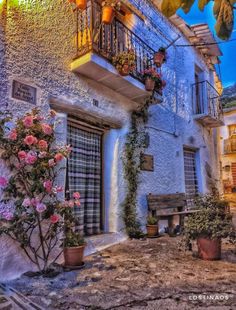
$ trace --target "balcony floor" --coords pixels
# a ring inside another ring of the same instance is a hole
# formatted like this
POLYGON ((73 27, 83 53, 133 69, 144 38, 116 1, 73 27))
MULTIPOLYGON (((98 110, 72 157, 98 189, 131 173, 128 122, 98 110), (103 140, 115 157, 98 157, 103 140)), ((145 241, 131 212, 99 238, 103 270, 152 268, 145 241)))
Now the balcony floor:
MULTIPOLYGON (((146 91, 144 84, 139 81, 131 76, 121 76, 117 71, 114 66, 102 57, 92 52, 90 52, 74 60, 71 65, 71 70, 76 73, 80 74, 98 82, 102 84, 119 93, 129 99, 136 102, 141 103, 151 95, 151 92, 146 91)), ((157 102, 162 102, 161 95, 160 98, 157 98, 157 102)))
POLYGON ((194 115, 194 119, 203 125, 210 128, 214 128, 224 126, 224 124, 223 120, 212 117, 214 116, 203 114, 197 114, 199 115, 194 115))

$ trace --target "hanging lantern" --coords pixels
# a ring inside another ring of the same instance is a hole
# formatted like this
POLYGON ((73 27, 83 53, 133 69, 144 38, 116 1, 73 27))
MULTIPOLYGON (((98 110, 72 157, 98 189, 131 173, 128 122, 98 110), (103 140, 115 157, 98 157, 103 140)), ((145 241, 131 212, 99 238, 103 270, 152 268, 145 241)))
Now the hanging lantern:
POLYGON ((108 25, 112 23, 114 15, 114 10, 112 6, 104 6, 102 10, 102 23, 103 23, 108 25))
POLYGON ((78 9, 83 10, 85 10, 87 6, 87 0, 76 0, 76 7, 77 5, 78 9))
POLYGON ((157 67, 161 67, 163 63, 164 61, 165 63, 166 57, 166 52, 164 48, 159 48, 158 53, 157 51, 154 55, 154 62, 157 67))

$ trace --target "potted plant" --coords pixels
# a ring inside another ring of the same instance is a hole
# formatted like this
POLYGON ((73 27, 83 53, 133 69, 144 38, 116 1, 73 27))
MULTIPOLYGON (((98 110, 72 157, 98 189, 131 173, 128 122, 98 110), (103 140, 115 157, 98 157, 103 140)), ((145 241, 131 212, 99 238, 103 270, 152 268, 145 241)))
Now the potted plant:
POLYGON ((86 245, 84 239, 79 232, 76 232, 72 230, 66 234, 64 241, 64 246, 63 250, 64 256, 64 262, 65 266, 69 267, 70 266, 80 266, 83 264, 84 250, 86 245))
POLYGON ((68 267, 73 266, 73 267, 77 266, 81 266, 83 263, 84 249, 86 244, 84 239, 78 231, 76 231, 76 227, 78 223, 78 218, 75 217, 74 212, 74 207, 80 207, 80 194, 77 192, 75 192, 72 199, 66 200, 63 204, 65 208, 61 208, 61 214, 64 221, 64 234, 63 247, 64 261, 64 265, 68 267))
POLYGON ((196 213, 189 215, 186 223, 184 229, 184 239, 188 247, 191 243, 191 240, 197 240, 198 252, 199 257, 205 260, 217 260, 221 258, 221 239, 226 238, 231 236, 233 231, 234 231, 232 223, 232 217, 228 210, 228 202, 219 199, 212 195, 204 195, 206 196, 199 197, 196 201, 196 208, 199 210, 196 213))
POLYGON ((120 1, 114 0, 106 0, 102 2, 102 23, 106 24, 108 25, 112 23, 114 16, 114 14, 115 10, 119 10, 120 6, 120 1))
POLYGON ((154 217, 150 215, 147 218, 147 223, 146 227, 147 231, 147 236, 149 237, 153 237, 158 235, 158 221, 157 217, 154 217))
POLYGON ((85 10, 87 6, 87 0, 76 0, 76 7, 77 5, 78 9, 83 10, 85 10))
POLYGON ((162 89, 163 86, 160 74, 157 72, 155 68, 151 67, 144 70, 143 76, 145 81, 145 87, 147 91, 152 91, 156 88, 157 89, 162 89))
POLYGON ((164 47, 160 47, 158 51, 158 53, 157 51, 154 55, 154 62, 157 67, 161 67, 162 65, 166 60, 167 55, 166 54, 166 49, 164 47))
POLYGON ((113 64, 116 68, 120 75, 125 76, 129 75, 135 68, 136 63, 135 60, 136 59, 135 54, 133 50, 129 50, 119 53, 118 55, 114 56, 112 60, 113 64))

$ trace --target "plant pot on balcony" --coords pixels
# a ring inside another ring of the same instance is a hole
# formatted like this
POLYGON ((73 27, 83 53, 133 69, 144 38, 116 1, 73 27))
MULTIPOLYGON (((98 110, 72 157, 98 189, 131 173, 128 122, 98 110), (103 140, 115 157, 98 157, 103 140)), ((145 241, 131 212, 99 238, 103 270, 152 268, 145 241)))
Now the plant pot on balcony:
POLYGON ((153 91, 155 87, 155 80, 154 80, 149 77, 148 76, 145 80, 145 89, 148 91, 153 91))
POLYGON ((154 54, 154 62, 157 67, 161 67, 166 58, 166 52, 164 48, 160 48, 159 51, 154 54))
POLYGON ((82 246, 72 247, 65 247, 63 251, 64 255, 64 261, 65 266, 80 266, 83 264, 83 260, 84 254, 85 245, 80 245, 82 246))
POLYGON ((221 257, 221 240, 220 238, 216 239, 204 238, 202 237, 197 239, 198 253, 199 257, 204 260, 219 260, 221 257))
POLYGON ((113 20, 114 16, 114 10, 112 6, 104 6, 102 10, 102 23, 106 24, 107 25, 111 24, 113 20))
POLYGON ((87 6, 87 0, 76 0, 76 7, 77 5, 78 9, 83 10, 85 10, 87 6))
POLYGON ((120 75, 125 76, 129 75, 130 71, 130 66, 127 64, 125 64, 118 70, 120 75))

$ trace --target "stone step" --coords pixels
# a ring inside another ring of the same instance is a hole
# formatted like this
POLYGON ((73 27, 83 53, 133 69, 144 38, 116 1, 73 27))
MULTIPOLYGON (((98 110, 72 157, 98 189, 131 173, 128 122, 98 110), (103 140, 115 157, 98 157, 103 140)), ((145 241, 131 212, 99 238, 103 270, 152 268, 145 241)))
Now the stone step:
POLYGON ((43 310, 45 309, 38 305, 33 302, 28 298, 19 292, 15 289, 9 286, 4 284, 0 284, 0 310, 43 310), (2 299, 2 304, 1 302, 2 299))

